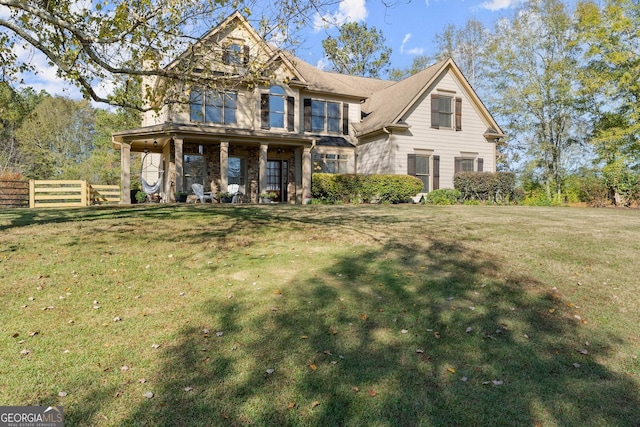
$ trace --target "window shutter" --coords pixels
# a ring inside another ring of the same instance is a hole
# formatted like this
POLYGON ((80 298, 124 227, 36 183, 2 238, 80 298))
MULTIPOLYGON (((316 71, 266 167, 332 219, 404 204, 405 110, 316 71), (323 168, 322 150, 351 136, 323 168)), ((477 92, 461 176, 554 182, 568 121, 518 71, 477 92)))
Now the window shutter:
POLYGON ((411 176, 416 176, 416 155, 414 154, 408 154, 407 167, 407 174, 411 176))
POLYGON ((455 100, 455 127, 456 131, 461 131, 462 129, 462 98, 458 97, 455 100))
POLYGON ((311 99, 306 97, 303 101, 304 113, 304 131, 306 132, 310 132, 311 130, 311 99))
POLYGON ((261 129, 270 129, 269 105, 269 94, 261 94, 261 129))
POLYGON ((243 63, 245 66, 248 65, 249 61, 250 49, 248 45, 244 45, 243 48, 243 63))
POLYGON ((438 155, 434 155, 433 158, 433 190, 435 190, 439 189, 439 181, 440 175, 439 171, 440 167, 440 156, 438 155))
POLYGON ((295 98, 291 96, 287 97, 287 127, 288 131, 294 131, 295 125, 294 127, 295 113, 295 98))
POLYGON ((462 159, 458 157, 454 158, 454 173, 457 173, 461 171, 461 161, 462 159))
POLYGON ((230 52, 229 52, 228 48, 225 47, 222 54, 222 61, 223 63, 228 65, 229 63, 230 52))
POLYGON ((477 161, 477 171, 479 172, 483 172, 483 160, 482 158, 478 158, 477 161))
POLYGON ((343 110, 342 114, 343 114, 342 120, 343 132, 344 135, 349 135, 349 104, 347 103, 343 103, 343 110))
POLYGON ((431 127, 437 129, 439 129, 439 117, 440 113, 439 108, 439 95, 435 94, 431 94, 431 127))

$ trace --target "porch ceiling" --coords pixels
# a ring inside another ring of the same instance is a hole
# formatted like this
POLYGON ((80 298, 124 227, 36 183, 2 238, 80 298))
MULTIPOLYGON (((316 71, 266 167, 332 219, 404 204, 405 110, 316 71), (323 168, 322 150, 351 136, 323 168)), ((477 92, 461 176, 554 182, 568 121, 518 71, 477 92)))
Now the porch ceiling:
POLYGON ((112 134, 113 145, 115 149, 120 149, 122 143, 129 144, 132 152, 143 152, 146 148, 150 152, 162 153, 164 145, 170 143, 171 139, 181 139, 186 143, 214 144, 224 142, 246 145, 259 145, 264 143, 286 147, 311 147, 315 141, 319 140, 318 135, 311 135, 283 133, 279 134, 272 131, 260 131, 225 128, 214 126, 167 123, 123 131, 112 134))

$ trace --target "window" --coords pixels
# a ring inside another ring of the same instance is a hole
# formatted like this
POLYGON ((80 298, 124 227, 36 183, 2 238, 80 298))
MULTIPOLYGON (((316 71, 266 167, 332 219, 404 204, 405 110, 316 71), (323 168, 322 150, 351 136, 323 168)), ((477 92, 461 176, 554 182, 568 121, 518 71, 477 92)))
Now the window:
POLYGON ((237 93, 233 92, 218 92, 209 90, 205 91, 199 88, 191 89, 190 98, 190 121, 223 124, 236 124, 237 97, 237 93))
POLYGON ((439 189, 440 169, 440 155, 422 154, 415 154, 408 154, 407 165, 407 174, 418 178, 422 181, 423 185, 421 192, 430 192, 428 191, 439 189))
POLYGON ((423 184, 422 192, 429 192, 429 172, 430 168, 429 166, 430 160, 430 156, 422 155, 416 155, 415 157, 416 165, 415 176, 422 180, 423 184))
POLYGON ((320 173, 350 173, 349 168, 349 156, 344 154, 326 153, 314 153, 312 158, 313 164, 313 172, 320 173))
MULTIPOLYGON (((341 110, 341 104, 337 102, 305 99, 305 130, 316 132, 324 132, 337 133, 341 132, 341 124, 344 126, 341 110)), ((346 103, 342 109, 348 111, 348 106, 346 103)))
POLYGON ((277 86, 273 86, 270 91, 269 100, 269 123, 271 128, 284 128, 285 106, 285 95, 284 91, 281 87, 277 86))
POLYGON ((261 93, 261 129, 268 129, 274 128, 279 129, 287 129, 289 132, 294 130, 295 101, 293 96, 287 96, 283 88, 279 86, 271 86, 269 93, 261 93))
POLYGON ((234 157, 228 157, 228 171, 227 176, 228 186, 229 192, 235 193, 239 191, 239 192, 246 194, 245 188, 246 176, 246 161, 244 158, 234 157))
POLYGON ((204 184, 205 172, 205 165, 204 156, 200 154, 185 154, 183 157, 183 166, 184 188, 191 192, 192 184, 196 183, 204 184))
POLYGON ((431 127, 437 129, 443 128, 446 129, 455 129, 457 131, 462 131, 462 98, 456 98, 439 94, 431 94, 431 127))
POLYGON ((467 157, 456 157, 454 160, 454 172, 474 172, 472 171, 483 172, 483 158, 467 157))

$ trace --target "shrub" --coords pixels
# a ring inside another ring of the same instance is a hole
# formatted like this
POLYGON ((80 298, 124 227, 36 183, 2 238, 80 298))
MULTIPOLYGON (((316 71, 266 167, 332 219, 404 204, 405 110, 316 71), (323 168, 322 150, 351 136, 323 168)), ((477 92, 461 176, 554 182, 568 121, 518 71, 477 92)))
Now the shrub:
POLYGON ((485 172, 457 172, 454 177, 454 188, 460 191, 462 201, 475 200, 486 203, 510 203, 514 202, 519 198, 515 191, 515 175, 510 172, 499 172, 495 173, 485 172))
POLYGON ((460 191, 455 189, 438 189, 432 191, 425 196, 425 204, 442 205, 450 205, 457 204, 460 200, 462 195, 460 191))
POLYGON ((147 199, 147 195, 145 192, 141 191, 137 191, 135 194, 135 198, 137 203, 144 203, 147 199))
POLYGON ((323 203, 349 203, 372 202, 400 203, 408 201, 422 189, 422 183, 420 179, 406 175, 369 175, 314 173, 312 179, 312 198, 323 203))

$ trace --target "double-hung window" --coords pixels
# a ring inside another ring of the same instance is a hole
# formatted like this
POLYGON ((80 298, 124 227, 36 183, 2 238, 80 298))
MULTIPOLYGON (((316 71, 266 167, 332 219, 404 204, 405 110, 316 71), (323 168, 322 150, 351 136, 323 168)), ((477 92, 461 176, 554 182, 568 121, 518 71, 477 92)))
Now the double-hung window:
POLYGON ((293 96, 288 96, 283 88, 279 86, 272 86, 268 93, 262 93, 260 101, 261 115, 261 129, 285 129, 289 131, 294 131, 295 105, 295 100, 293 96))
POLYGON ((237 93, 233 92, 208 90, 204 91, 198 88, 193 88, 190 94, 190 121, 199 122, 223 124, 236 124, 237 120, 236 116, 237 108, 237 93))
POLYGON ((349 156, 345 154, 329 153, 314 153, 312 158, 313 162, 313 173, 334 173, 339 174, 350 173, 349 166, 349 156))
POLYGON ((439 94, 431 94, 431 127, 437 129, 454 129, 457 131, 462 131, 462 98, 439 94))
POLYGON ((348 134, 348 103, 343 103, 330 101, 309 99, 304 99, 304 127, 306 132, 331 133, 339 133, 348 134))

